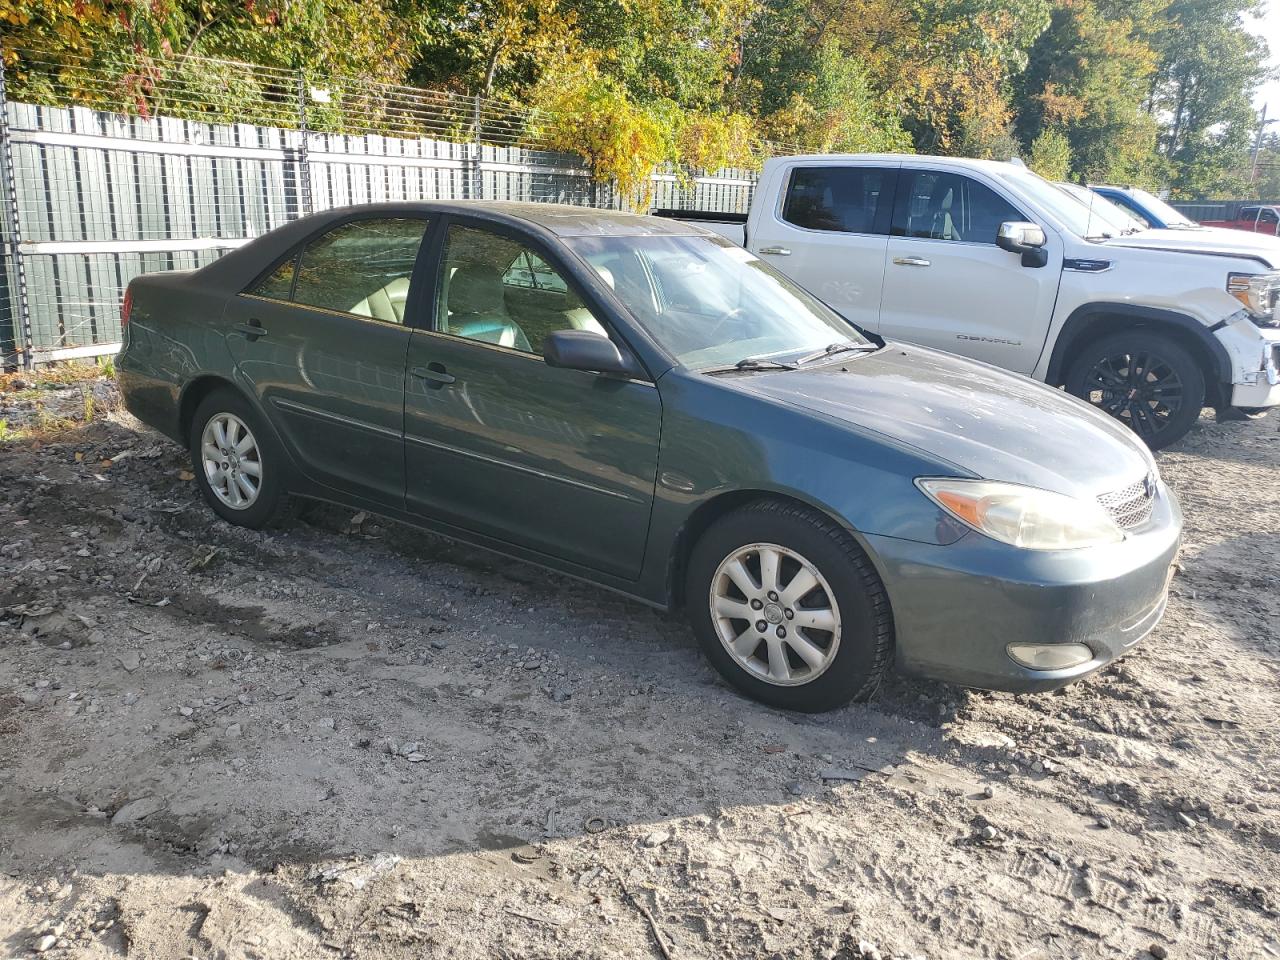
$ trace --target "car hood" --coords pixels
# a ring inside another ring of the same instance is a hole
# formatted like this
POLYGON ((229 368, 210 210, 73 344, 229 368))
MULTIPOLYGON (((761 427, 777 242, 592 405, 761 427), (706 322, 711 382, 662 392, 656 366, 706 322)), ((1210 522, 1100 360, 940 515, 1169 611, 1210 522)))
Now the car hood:
POLYGON ((1205 228, 1194 230, 1154 229, 1106 240, 1105 246, 1116 246, 1166 250, 1174 252, 1262 258, 1272 268, 1280 267, 1280 238, 1223 228, 1205 228))
POLYGON ((878 351, 790 371, 733 375, 725 380, 737 388, 817 414, 891 437, 981 478, 1021 483, 1076 496, 1095 496, 1135 483, 1155 468, 1150 453, 1127 428, 1078 399, 1033 380, 980 363, 914 345, 890 343, 878 351))

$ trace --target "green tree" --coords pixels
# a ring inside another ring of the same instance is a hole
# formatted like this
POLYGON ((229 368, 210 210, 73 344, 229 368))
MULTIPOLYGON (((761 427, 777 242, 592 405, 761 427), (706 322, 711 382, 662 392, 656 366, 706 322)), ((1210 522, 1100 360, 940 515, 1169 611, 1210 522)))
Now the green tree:
POLYGON ((1162 57, 1152 85, 1151 102, 1156 115, 1166 119, 1159 137, 1160 150, 1171 166, 1173 191, 1182 196, 1203 196, 1215 192, 1235 192, 1243 186, 1236 172, 1242 168, 1256 128, 1251 96, 1265 75, 1268 52, 1266 42, 1246 31, 1243 16, 1260 8, 1259 0, 1172 0, 1153 39, 1162 57))
POLYGON ((1063 181, 1070 179, 1072 167, 1072 158, 1070 141, 1065 133, 1055 127, 1049 126, 1043 128, 1031 145, 1027 163, 1031 170, 1050 180, 1063 181))
POLYGON ((1054 129, 1067 139, 1076 172, 1088 180, 1152 183, 1158 167, 1155 149, 1158 123, 1143 105, 1158 61, 1155 53, 1143 39, 1133 21, 1092 0, 1056 0, 1049 26, 1031 48, 1027 68, 1013 82, 1018 106, 1016 130, 1020 140, 1033 145, 1046 129, 1054 129))

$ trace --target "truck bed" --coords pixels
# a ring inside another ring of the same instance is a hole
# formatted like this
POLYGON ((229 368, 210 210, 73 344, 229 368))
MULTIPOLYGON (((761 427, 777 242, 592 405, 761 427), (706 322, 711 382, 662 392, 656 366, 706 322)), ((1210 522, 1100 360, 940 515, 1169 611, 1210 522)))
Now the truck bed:
POLYGON ((654 208, 649 211, 649 215, 695 223, 722 236, 739 245, 745 246, 747 214, 730 213, 715 211, 689 210, 665 208, 654 208))

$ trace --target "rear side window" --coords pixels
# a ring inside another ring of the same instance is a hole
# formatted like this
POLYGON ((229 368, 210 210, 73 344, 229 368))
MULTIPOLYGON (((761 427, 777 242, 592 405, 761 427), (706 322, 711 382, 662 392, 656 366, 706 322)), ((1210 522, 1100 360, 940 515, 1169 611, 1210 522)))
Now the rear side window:
POLYGON ((402 325, 410 283, 420 246, 428 224, 426 220, 410 218, 377 218, 352 221, 337 226, 309 242, 298 257, 283 264, 250 292, 256 295, 402 325))
POLYGON ((784 203, 782 218, 787 222, 805 229, 851 233, 873 233, 878 209, 887 175, 885 170, 868 167, 824 167, 797 168, 792 172, 784 203))
POLYGON ((988 187, 964 175, 940 171, 904 170, 895 206, 892 229, 892 235, 926 239, 995 244, 1000 224, 1006 221, 1023 221, 1027 219, 1010 204, 988 187))

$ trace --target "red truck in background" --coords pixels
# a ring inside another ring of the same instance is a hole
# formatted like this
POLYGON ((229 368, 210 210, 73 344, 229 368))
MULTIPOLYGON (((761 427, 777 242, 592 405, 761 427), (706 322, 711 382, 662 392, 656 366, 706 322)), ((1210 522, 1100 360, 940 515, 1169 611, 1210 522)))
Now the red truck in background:
POLYGON ((1200 225, 1210 227, 1221 227, 1280 236, 1280 205, 1246 205, 1239 209, 1235 218, 1230 220, 1201 220, 1200 225))

